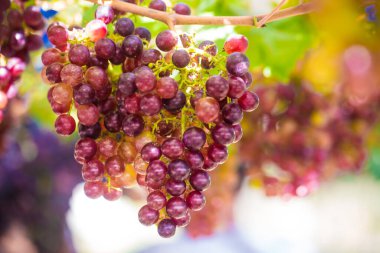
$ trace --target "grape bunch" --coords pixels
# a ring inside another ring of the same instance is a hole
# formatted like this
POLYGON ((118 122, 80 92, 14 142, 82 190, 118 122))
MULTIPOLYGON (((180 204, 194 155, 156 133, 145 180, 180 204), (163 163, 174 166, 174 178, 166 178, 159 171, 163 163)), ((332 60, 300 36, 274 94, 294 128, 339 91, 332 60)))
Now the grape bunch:
POLYGON ((149 30, 143 27, 135 27, 131 19, 117 15, 110 6, 98 6, 94 19, 83 28, 75 28, 70 31, 61 23, 52 23, 47 30, 48 38, 55 47, 47 50, 42 55, 42 61, 45 65, 41 76, 51 87, 48 93, 48 99, 54 112, 58 114, 55 124, 56 132, 62 135, 70 135, 77 129, 72 107, 76 109, 80 139, 75 146, 74 157, 82 166, 82 176, 85 181, 84 190, 88 197, 95 198, 102 196, 108 200, 116 200, 122 196, 122 188, 133 186, 135 181, 148 192, 147 204, 140 209, 138 216, 140 222, 145 225, 158 224, 158 233, 163 237, 173 237, 177 226, 186 226, 190 221, 190 211, 202 210, 206 200, 203 192, 210 186, 211 180, 209 172, 226 161, 228 154, 227 146, 240 140, 242 136, 241 120, 244 112, 252 111, 257 108, 259 100, 256 94, 247 90, 253 80, 249 70, 249 60, 244 54, 248 44, 240 45, 235 37, 225 42, 228 51, 219 52, 214 42, 207 40, 197 44, 189 34, 178 35, 170 30, 160 31, 155 40, 155 49, 149 30), (113 34, 107 31, 107 24, 115 25, 113 34))
POLYGON ((4 0, 0 2, 0 122, 2 121, 3 115, 3 111, 6 107, 8 103, 8 100, 16 95, 16 89, 15 84, 20 78, 29 60, 29 51, 33 51, 42 47, 43 43, 41 37, 37 32, 44 28, 45 22, 39 7, 32 5, 26 6, 24 5, 26 1, 14 3, 11 7, 11 0, 4 0))

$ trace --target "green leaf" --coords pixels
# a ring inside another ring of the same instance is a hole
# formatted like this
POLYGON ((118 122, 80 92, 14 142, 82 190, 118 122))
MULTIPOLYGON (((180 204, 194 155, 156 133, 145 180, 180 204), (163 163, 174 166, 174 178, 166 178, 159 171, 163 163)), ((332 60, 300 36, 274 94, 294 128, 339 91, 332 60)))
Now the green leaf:
POLYGON ((250 45, 246 53, 250 60, 252 68, 265 68, 268 75, 284 82, 289 81, 290 75, 299 59, 304 56, 305 52, 312 47, 314 35, 314 31, 310 23, 306 17, 293 17, 268 24, 265 28, 258 29, 254 28, 242 27, 236 28, 236 32, 243 34, 248 38, 250 45))

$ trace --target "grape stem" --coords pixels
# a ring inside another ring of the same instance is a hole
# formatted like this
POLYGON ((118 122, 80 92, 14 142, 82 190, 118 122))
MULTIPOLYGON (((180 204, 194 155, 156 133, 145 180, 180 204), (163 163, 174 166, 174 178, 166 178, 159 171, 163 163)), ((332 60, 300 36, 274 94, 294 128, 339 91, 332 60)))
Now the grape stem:
POLYGON ((286 1, 282 1, 275 9, 268 14, 253 16, 202 16, 182 15, 160 11, 117 0, 85 0, 98 4, 106 4, 117 10, 131 13, 146 17, 163 22, 173 31, 175 25, 225 25, 248 26, 261 27, 267 23, 286 18, 306 14, 312 12, 316 9, 316 5, 312 3, 302 3, 297 6, 279 10, 280 8, 286 1))

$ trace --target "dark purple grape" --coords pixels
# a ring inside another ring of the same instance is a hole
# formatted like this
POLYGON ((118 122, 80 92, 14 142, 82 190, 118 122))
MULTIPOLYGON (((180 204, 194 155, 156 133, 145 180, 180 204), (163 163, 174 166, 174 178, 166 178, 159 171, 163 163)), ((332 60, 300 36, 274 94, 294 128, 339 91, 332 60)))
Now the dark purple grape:
POLYGON ((177 159, 172 161, 171 161, 168 166, 168 172, 170 176, 173 180, 180 181, 187 179, 190 173, 190 168, 186 161, 185 161, 181 159, 177 159))
POLYGON ((160 11, 166 11, 166 5, 164 1, 160 0, 152 0, 149 5, 149 8, 154 9, 160 11))
POLYGON ((222 117, 225 122, 233 125, 236 124, 240 123, 243 118, 243 112, 241 108, 238 104, 234 103, 230 103, 225 105, 222 110, 222 117))
POLYGON ((166 206, 166 198, 164 194, 160 191, 152 191, 147 197, 147 205, 151 208, 155 210, 159 210, 166 206))
POLYGON ((0 24, 0 41, 2 44, 6 41, 7 41, 11 31, 9 26, 1 24, 1 21, 0 24))
POLYGON ((75 158, 78 162, 83 164, 86 161, 88 161, 92 159, 95 155, 97 151, 97 145, 95 141, 93 139, 89 138, 82 138, 76 143, 74 151, 74 156, 75 158))
POLYGON ((140 99, 140 109, 143 114, 148 116, 152 116, 157 114, 160 112, 162 105, 161 100, 159 96, 155 94, 144 94, 140 99))
POLYGON ((171 134, 174 130, 174 127, 172 123, 163 121, 160 121, 157 125, 156 133, 162 136, 167 136, 171 134))
POLYGON ((150 68, 146 66, 142 66, 134 70, 134 72, 136 79, 136 85, 137 89, 143 93, 149 92, 153 90, 156 86, 156 78, 153 72, 150 68))
POLYGON ((175 66, 179 68, 183 68, 187 66, 190 62, 190 57, 189 53, 186 50, 182 49, 178 49, 180 50, 175 50, 172 56, 172 61, 175 66))
POLYGON ((31 34, 27 36, 26 41, 26 49, 29 51, 34 51, 40 49, 43 45, 43 41, 40 35, 31 34))
POLYGON ((246 91, 238 100, 238 103, 240 107, 241 107, 243 111, 248 112, 255 110, 259 105, 259 97, 255 93, 250 91, 246 91))
POLYGON ((211 144, 208 149, 208 157, 213 161, 219 164, 225 162, 228 156, 228 152, 227 147, 219 144, 213 143, 215 144, 211 144))
POLYGON ((107 69, 109 65, 109 64, 108 60, 105 60, 97 58, 96 55, 91 55, 89 61, 87 65, 87 67, 92 67, 94 66, 99 67, 105 70, 107 70, 107 69))
POLYGON ((62 135, 70 135, 75 131, 76 125, 74 118, 72 116, 65 114, 63 114, 58 116, 55 122, 55 129, 57 134, 62 135))
POLYGON ((90 59, 90 54, 89 49, 85 46, 80 44, 76 44, 70 48, 68 55, 70 62, 79 66, 83 66, 89 63, 90 59))
POLYGON ((204 163, 204 159, 203 154, 199 151, 187 151, 185 154, 185 158, 188 164, 191 169, 201 169, 204 163))
POLYGON ((227 70, 231 75, 238 76, 242 76, 246 74, 249 70, 249 66, 250 66, 248 58, 244 54, 237 52, 230 54, 227 59, 226 66, 227 70))
POLYGON ((168 99, 162 99, 163 105, 166 110, 170 112, 175 114, 177 113, 185 106, 186 102, 186 95, 180 90, 179 89, 177 93, 174 98, 168 99))
POLYGON ((16 51, 19 51, 25 48, 26 44, 26 39, 25 34, 21 31, 15 31, 10 34, 9 42, 10 44, 12 49, 16 51))
POLYGON ((172 179, 168 179, 165 185, 165 187, 166 189, 169 194, 173 196, 179 196, 183 194, 185 192, 186 188, 186 183, 183 181, 177 181, 172 179))
POLYGON ((90 85, 86 84, 80 84, 74 88, 73 95, 74 101, 81 105, 93 103, 95 99, 95 91, 90 85))
POLYGON ((149 43, 151 39, 151 34, 149 30, 143 27, 137 27, 134 32, 135 35, 139 36, 142 40, 146 40, 149 43))
POLYGON ((121 74, 118 83, 118 90, 124 94, 124 95, 129 96, 135 93, 137 89, 136 84, 136 78, 134 74, 130 72, 125 73, 121 74))
POLYGON ((120 64, 124 63, 124 62, 126 58, 126 57, 122 49, 119 45, 116 45, 116 48, 114 56, 109 59, 110 60, 112 64, 116 65, 120 65, 120 64))
POLYGON ((96 159, 92 159, 84 164, 82 168, 82 176, 85 181, 90 182, 101 181, 104 175, 104 166, 102 162, 96 159))
POLYGON ((109 176, 114 177, 119 177, 124 173, 125 169, 124 162, 122 158, 120 156, 116 155, 107 159, 105 163, 105 169, 109 176))
POLYGON ((211 134, 214 141, 219 144, 224 145, 228 145, 234 142, 235 138, 235 133, 232 126, 225 123, 219 123, 212 129, 211 134))
POLYGON ((177 3, 173 8, 174 12, 181 15, 191 15, 191 11, 190 7, 186 4, 182 3, 177 3))
POLYGON ((182 141, 176 138, 168 138, 162 143, 161 148, 163 154, 167 157, 171 159, 174 159, 178 158, 182 155, 184 151, 184 147, 182 141))
POLYGON ((97 58, 107 60, 111 59, 115 54, 116 52, 116 46, 114 42, 110 39, 106 38, 102 38, 102 39, 97 40, 95 44, 95 50, 97 58))
POLYGON ((122 18, 118 19, 115 25, 115 32, 119 34, 124 37, 128 36, 129 35, 133 34, 134 30, 134 23, 128 18, 122 18))
POLYGON ((179 197, 173 197, 167 201, 166 207, 166 211, 168 215, 172 218, 180 218, 186 215, 186 213, 188 210, 188 208, 186 202, 183 198, 179 197))
POLYGON ((140 209, 138 214, 138 218, 141 224, 148 226, 155 224, 158 221, 159 217, 159 213, 158 211, 151 208, 147 205, 145 205, 140 209))
POLYGON ((156 63, 157 61, 162 59, 162 55, 161 52, 156 49, 147 49, 149 50, 144 50, 141 56, 141 63, 145 65, 149 65, 149 63, 156 63))
POLYGON ((34 27, 39 26, 42 21, 43 23, 43 19, 40 8, 36 6, 30 6, 26 8, 23 15, 24 15, 24 20, 26 25, 33 28, 34 27))
POLYGON ((207 95, 213 97, 218 100, 223 100, 227 96, 229 89, 228 81, 222 77, 220 76, 212 76, 207 80, 206 85, 207 95))
POLYGON ((106 86, 99 90, 97 90, 95 91, 96 95, 96 98, 98 102, 104 101, 107 100, 110 95, 111 95, 112 91, 112 86, 109 82, 106 86))
POLYGON ((111 6, 107 5, 99 5, 95 13, 95 18, 102 21, 106 24, 107 24, 111 23, 114 18, 115 14, 114 11, 111 6))
POLYGON ((184 132, 183 137, 183 142, 186 148, 190 149, 191 150, 200 150, 204 145, 206 141, 206 135, 204 131, 200 128, 196 127, 191 127, 184 132))
POLYGON ((89 137, 87 138, 97 139, 100 135, 101 131, 101 127, 99 123, 98 122, 94 125, 90 126, 86 126, 79 123, 78 125, 79 133, 80 137, 82 138, 89 137))
POLYGON ((122 49, 124 53, 127 57, 131 57, 135 58, 141 54, 143 50, 143 45, 142 41, 138 36, 134 35, 129 35, 123 40, 122 45, 122 49))
POLYGON ((129 137, 134 137, 140 134, 144 129, 145 124, 143 119, 138 115, 129 115, 125 117, 122 123, 122 129, 126 135, 131 136, 129 137))
POLYGON ((160 221, 157 228, 158 228, 158 233, 161 237, 166 238, 172 237, 175 233, 176 229, 176 224, 174 220, 170 219, 164 219, 160 221))
POLYGON ((113 112, 108 114, 104 117, 104 125, 107 130, 112 133, 116 133, 120 131, 122 123, 122 119, 119 113, 117 112, 113 112))
POLYGON ((176 45, 178 41, 178 37, 177 36, 174 32, 169 30, 165 30, 165 31, 159 33, 156 38, 156 44, 159 49, 163 51, 167 52, 173 49, 176 45))
POLYGON ((194 211, 198 211, 202 209, 205 205, 206 203, 206 199, 204 195, 201 192, 197 191, 193 191, 189 193, 186 198, 186 202, 189 208, 190 209, 194 211))
POLYGON ((23 28, 22 27, 23 19, 21 12, 15 9, 10 9, 7 16, 8 26, 14 30, 23 28))
POLYGON ((147 143, 141 150, 141 157, 144 161, 149 162, 154 161, 152 160, 157 160, 161 157, 162 153, 159 144, 157 143, 149 142, 151 143, 147 143))
POLYGON ((2 12, 7 10, 9 9, 11 5, 11 1, 9 0, 1 0, 0 3, 0 9, 2 12))
POLYGON ((195 190, 199 191, 203 191, 207 189, 210 185, 211 181, 209 174, 205 171, 201 170, 197 170, 193 171, 190 177, 189 181, 191 185, 195 190))
POLYGON ((243 79, 239 77, 232 76, 228 81, 229 85, 229 89, 228 94, 229 97, 234 99, 238 98, 242 96, 246 89, 246 85, 243 79))
POLYGON ((53 84, 58 83, 59 83, 63 80, 61 80, 61 75, 60 75, 62 70, 64 66, 63 64, 59 63, 54 63, 48 66, 47 65, 46 72, 46 77, 49 82, 53 84))

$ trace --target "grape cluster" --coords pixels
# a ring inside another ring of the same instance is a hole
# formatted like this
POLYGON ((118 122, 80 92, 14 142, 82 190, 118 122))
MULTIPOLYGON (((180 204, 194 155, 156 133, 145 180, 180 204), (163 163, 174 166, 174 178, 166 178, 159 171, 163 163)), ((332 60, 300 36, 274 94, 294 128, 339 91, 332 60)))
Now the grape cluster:
POLYGON ((140 209, 138 216, 141 223, 145 225, 158 224, 158 233, 163 237, 173 237, 177 226, 186 226, 190 221, 190 210, 195 211, 202 209, 206 200, 203 193, 211 184, 209 172, 226 161, 228 154, 227 146, 240 140, 242 136, 241 120, 244 112, 252 111, 258 107, 258 98, 256 94, 247 90, 252 81, 248 59, 243 53, 248 45, 236 46, 235 40, 227 40, 225 47, 232 48, 227 55, 224 51, 219 53, 214 41, 206 41, 196 44, 191 36, 167 30, 160 32, 155 39, 157 49, 152 46, 150 31, 143 27, 136 27, 129 18, 118 16, 110 6, 99 6, 96 11, 95 18, 83 28, 68 30, 63 24, 53 23, 47 30, 48 38, 55 47, 45 51, 41 57, 45 67, 42 72, 42 77, 51 87, 48 93, 48 99, 54 112, 58 114, 55 124, 56 132, 62 135, 70 135, 75 131, 76 122, 71 113, 72 104, 76 108, 80 139, 75 146, 74 157, 82 166, 82 175, 85 182, 84 191, 89 198, 97 198, 101 196, 111 201, 121 197, 123 187, 132 187, 135 181, 148 191, 147 204, 140 209), (114 33, 108 33, 106 24, 114 24, 114 33))
POLYGON ((0 2, 0 122, 2 121, 3 115, 3 111, 6 107, 8 103, 8 99, 14 97, 16 92, 15 82, 20 79, 21 75, 25 69, 26 65, 29 61, 29 52, 41 48, 43 44, 41 37, 37 32, 45 27, 45 22, 38 6, 31 5, 25 8, 23 1, 21 3, 12 5, 10 0, 4 0, 0 2))

